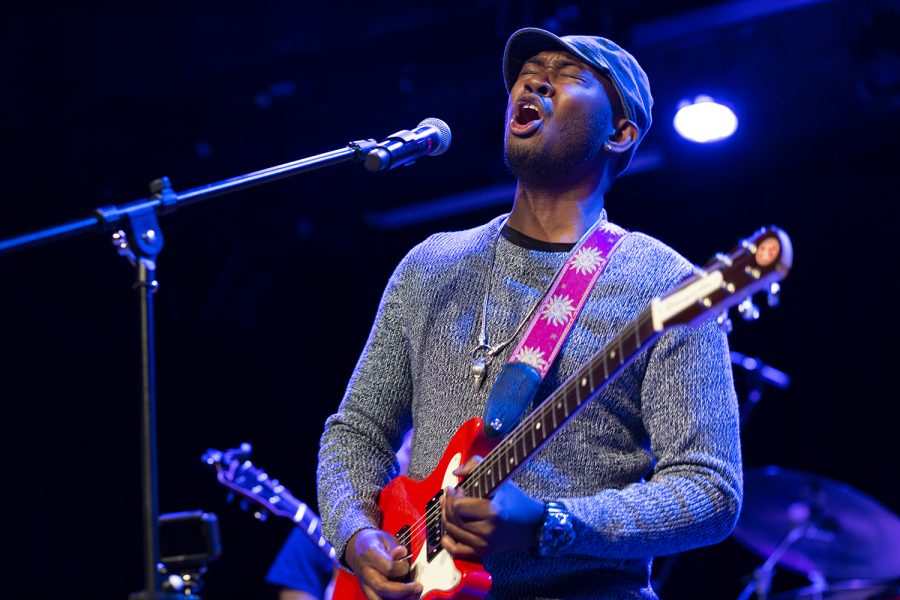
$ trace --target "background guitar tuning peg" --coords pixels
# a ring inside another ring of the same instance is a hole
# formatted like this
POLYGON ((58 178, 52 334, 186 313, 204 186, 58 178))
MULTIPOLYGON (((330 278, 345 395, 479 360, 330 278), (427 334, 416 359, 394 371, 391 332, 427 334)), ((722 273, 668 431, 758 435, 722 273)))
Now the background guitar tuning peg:
POLYGON ((235 497, 235 495, 233 492, 229 492, 226 497, 226 501, 230 503, 234 501, 235 497))
POLYGON ((246 499, 242 499, 238 504, 241 510, 246 511, 249 509, 249 504, 246 499))
POLYGON ((759 309, 753 302, 752 298, 748 297, 738 305, 739 312, 745 321, 753 321, 758 319, 760 315, 759 309))
POLYGON ((719 326, 726 334, 730 334, 733 330, 733 324, 730 318, 727 310, 717 317, 716 321, 719 326))
POLYGON ((268 517, 268 513, 264 511, 258 510, 253 513, 254 518, 255 518, 261 522, 265 522, 266 521, 268 517))
POLYGON ((770 286, 770 288, 767 294, 767 303, 769 307, 777 307, 780 303, 780 295, 781 287, 778 282, 773 282, 770 286))

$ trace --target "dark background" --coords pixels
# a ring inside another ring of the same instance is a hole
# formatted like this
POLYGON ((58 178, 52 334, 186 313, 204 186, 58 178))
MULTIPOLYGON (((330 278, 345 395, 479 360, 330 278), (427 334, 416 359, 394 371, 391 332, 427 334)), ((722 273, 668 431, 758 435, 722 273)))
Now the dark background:
MULTIPOLYGON (((348 164, 186 207, 162 220, 166 246, 160 258, 157 321, 160 510, 205 509, 219 515, 225 553, 206 576, 208 599, 259 597, 266 593, 262 577, 291 525, 283 520, 260 524, 225 501, 225 492, 199 458, 206 448, 254 443, 254 461, 315 507, 314 469, 322 420, 335 409, 365 338, 386 279, 406 250, 432 232, 474 226, 508 209, 513 182, 502 165, 504 93, 499 62, 507 36, 521 26, 538 25, 563 33, 603 33, 631 49, 649 74, 656 100, 654 123, 630 175, 620 180, 606 202, 613 221, 660 238, 699 264, 764 224, 778 224, 794 239, 795 261, 779 306, 751 325, 736 318, 731 347, 787 372, 794 379, 787 391, 768 389, 744 429, 745 466, 779 465, 836 479, 898 511, 895 275, 900 74, 897 2, 860 1, 654 2, 399 2, 384 6, 273 1, 242 8, 182 3, 69 8, 48 3, 5 3, 0 10, 0 113, 1 239, 89 215, 92 208, 144 197, 150 180, 168 174, 177 191, 341 147, 352 139, 380 137, 434 115, 450 123, 455 138, 449 153, 402 170, 374 175, 348 164), (701 147, 680 139, 670 125, 679 101, 704 92, 734 105, 741 125, 730 140, 701 147), (394 228, 385 225, 393 210, 427 202, 424 217, 394 228)), ((3 598, 123 598, 142 587, 139 467, 139 318, 132 271, 103 235, 87 235, 0 257, 0 394, 4 448, 3 598)), ((732 539, 679 557, 662 583, 665 596, 677 598, 735 598, 761 557, 732 539)), ((804 584, 803 577, 781 572, 774 583, 781 590, 804 584)), ((735 375, 742 401, 750 388, 740 369, 735 375)))

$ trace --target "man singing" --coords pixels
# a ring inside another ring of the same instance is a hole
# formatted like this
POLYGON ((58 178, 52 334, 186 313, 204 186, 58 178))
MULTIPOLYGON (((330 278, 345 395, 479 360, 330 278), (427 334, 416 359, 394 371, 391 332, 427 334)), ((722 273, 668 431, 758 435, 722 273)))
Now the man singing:
MULTIPOLYGON (((632 55, 604 37, 558 36, 537 28, 515 31, 506 45, 502 68, 509 95, 506 112, 505 160, 518 182, 511 212, 472 230, 435 234, 414 248, 401 262, 389 281, 368 340, 337 413, 328 419, 321 443, 318 472, 319 500, 326 535, 371 598, 419 598, 423 584, 405 579, 410 567, 406 548, 380 526, 377 494, 396 472, 391 458, 407 428, 415 426, 408 475, 421 480, 434 470, 453 434, 464 421, 483 415, 490 392, 509 357, 547 369, 532 407, 555 389, 648 306, 652 298, 666 293, 693 270, 689 262, 660 242, 642 233, 628 233, 608 221, 603 197, 628 164, 651 123, 652 100, 647 77, 632 55), (600 262, 569 262, 596 228, 622 234, 578 312, 571 304, 542 305, 553 283, 571 268, 594 269, 600 262), (513 352, 531 322, 563 321, 575 319, 554 361, 534 350, 513 352)), ((652 557, 719 542, 729 534, 740 511, 742 487, 737 407, 725 334, 710 322, 697 329, 673 327, 644 351, 512 478, 487 500, 450 489, 443 497, 441 547, 458 559, 480 558, 493 579, 490 598, 657 598, 649 582, 652 557)), ((473 463, 456 472, 465 476, 473 463)))

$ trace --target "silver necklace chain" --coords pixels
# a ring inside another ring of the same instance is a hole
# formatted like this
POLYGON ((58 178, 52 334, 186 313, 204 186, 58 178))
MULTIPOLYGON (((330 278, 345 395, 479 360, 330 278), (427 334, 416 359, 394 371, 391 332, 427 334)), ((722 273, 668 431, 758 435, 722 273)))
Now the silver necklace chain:
MULTIPOLYGON (((487 343, 487 315, 490 291, 492 285, 496 254, 496 250, 502 229, 507 221, 503 221, 493 242, 490 266, 486 277, 485 290, 483 301, 478 344, 473 351, 473 355, 477 360, 479 353, 488 358, 487 364, 515 339, 521 330, 531 317, 543 299, 543 294, 539 297, 517 326, 511 335, 505 340, 493 346, 487 343)), ((556 276, 550 282, 551 286, 556 276)))
MULTIPOLYGON (((497 249, 502 230, 508 220, 504 219, 501 223, 492 244, 491 259, 490 266, 486 277, 478 344, 472 351, 473 358, 471 369, 475 389, 479 390, 485 378, 487 368, 498 354, 516 339, 522 329, 530 320, 558 276, 567 263, 571 249, 549 282, 546 289, 537 299, 531 308, 520 321, 511 335, 503 341, 492 346, 488 343, 487 334, 487 313, 489 301, 490 289, 492 285, 497 249)), ((585 233, 582 239, 595 227, 591 226, 585 233)), ((573 245, 572 251, 579 246, 581 240, 573 245)))

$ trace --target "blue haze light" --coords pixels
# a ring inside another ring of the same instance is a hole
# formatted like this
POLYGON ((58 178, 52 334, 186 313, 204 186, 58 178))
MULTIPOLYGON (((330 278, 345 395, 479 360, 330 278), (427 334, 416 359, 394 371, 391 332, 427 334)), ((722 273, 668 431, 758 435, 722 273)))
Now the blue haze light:
POLYGON ((686 139, 700 143, 705 143, 719 141, 729 137, 734 133, 738 125, 737 117, 731 109, 724 105, 717 103, 711 98, 707 96, 697 96, 692 103, 688 101, 684 101, 680 104, 673 123, 677 132, 686 139))

